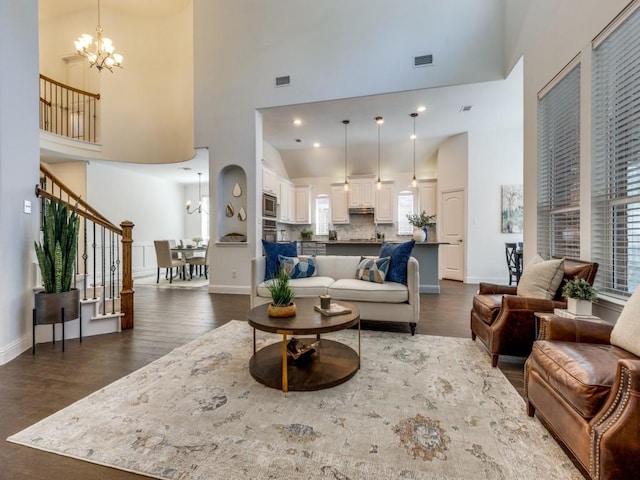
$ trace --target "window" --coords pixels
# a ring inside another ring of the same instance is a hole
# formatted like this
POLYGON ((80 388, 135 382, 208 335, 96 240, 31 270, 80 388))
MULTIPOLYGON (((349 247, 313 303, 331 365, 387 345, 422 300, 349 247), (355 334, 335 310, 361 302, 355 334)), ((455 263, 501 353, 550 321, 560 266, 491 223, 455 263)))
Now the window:
POLYGON ((538 134, 537 155, 538 169, 537 188, 538 192, 537 217, 537 245, 539 253, 546 258, 553 256, 580 259, 580 66, 575 59, 544 89, 538 94, 538 134))
POLYGON ((640 71, 640 12, 635 10, 624 19, 614 22, 614 27, 594 40, 592 91, 593 160, 592 173, 592 258, 599 263, 597 287, 602 293, 620 297, 629 296, 640 283, 640 84, 637 79, 640 71))
POLYGON ((411 235, 413 232, 413 226, 408 222, 407 215, 412 215, 414 212, 414 194, 410 191, 401 191, 398 195, 398 235, 411 235))
POLYGON ((316 196, 316 216, 315 214, 316 221, 315 225, 316 229, 315 234, 318 235, 328 235, 329 225, 329 196, 324 194, 316 196))

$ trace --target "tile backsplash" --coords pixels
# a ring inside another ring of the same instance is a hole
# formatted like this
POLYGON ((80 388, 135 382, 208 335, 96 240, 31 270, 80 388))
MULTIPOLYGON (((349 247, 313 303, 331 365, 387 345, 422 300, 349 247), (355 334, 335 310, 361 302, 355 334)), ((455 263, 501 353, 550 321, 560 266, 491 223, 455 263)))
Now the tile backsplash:
MULTIPOLYGON (((329 229, 337 231, 337 240, 362 239, 371 239, 376 237, 376 231, 385 236, 385 240, 390 241, 398 240, 403 241, 412 238, 411 236, 397 236, 397 224, 385 224, 375 225, 373 213, 365 215, 350 215, 350 224, 338 224, 334 225, 330 224, 329 229)), ((314 230, 315 225, 307 226, 282 224, 278 223, 277 226, 279 240, 301 240, 300 232, 305 228, 314 230), (284 239, 282 235, 284 230, 284 239)), ((316 236, 314 233, 313 240, 328 240, 328 236, 316 236)))

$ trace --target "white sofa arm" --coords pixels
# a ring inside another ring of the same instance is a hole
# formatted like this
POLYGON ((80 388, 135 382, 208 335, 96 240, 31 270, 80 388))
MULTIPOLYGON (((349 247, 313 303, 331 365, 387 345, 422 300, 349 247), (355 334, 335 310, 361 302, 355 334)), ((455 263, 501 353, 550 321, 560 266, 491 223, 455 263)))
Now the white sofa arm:
POLYGON ((258 286, 264 281, 266 269, 266 257, 262 256, 253 258, 251 262, 251 274, 252 282, 251 286, 250 307, 253 308, 261 302, 257 302, 258 295, 257 290, 258 286))
POLYGON ((407 266, 407 276, 408 298, 408 302, 413 308, 414 323, 418 323, 420 316, 420 297, 419 288, 420 284, 419 275, 419 263, 416 258, 410 256, 407 266))

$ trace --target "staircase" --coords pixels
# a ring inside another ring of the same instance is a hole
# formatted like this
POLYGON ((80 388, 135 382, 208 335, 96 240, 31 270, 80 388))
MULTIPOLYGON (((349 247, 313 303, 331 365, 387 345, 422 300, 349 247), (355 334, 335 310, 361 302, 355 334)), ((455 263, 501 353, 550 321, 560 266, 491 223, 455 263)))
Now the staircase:
MULTIPOLYGON (((134 324, 134 298, 132 268, 132 234, 133 224, 129 221, 122 221, 119 228, 107 219, 84 201, 42 164, 40 168, 41 177, 36 189, 37 196, 42 199, 57 199, 65 203, 71 209, 77 206, 77 212, 81 219, 81 225, 79 230, 78 249, 75 265, 76 271, 73 287, 80 290, 80 319, 64 322, 65 339, 110 333, 132 328, 134 324)), ((62 324, 58 323, 51 327, 47 325, 38 325, 35 331, 35 343, 51 342, 55 330, 55 339, 62 339, 62 324)), ((42 289, 38 264, 34 264, 36 283, 34 293, 42 289)))

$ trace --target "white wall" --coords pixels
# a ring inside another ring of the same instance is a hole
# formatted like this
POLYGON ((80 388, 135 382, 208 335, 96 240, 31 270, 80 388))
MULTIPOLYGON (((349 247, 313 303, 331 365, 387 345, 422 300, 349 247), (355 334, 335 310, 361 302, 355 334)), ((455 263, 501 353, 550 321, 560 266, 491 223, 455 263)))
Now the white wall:
MULTIPOLYGON (((249 219, 255 219, 249 230, 249 252, 244 248, 225 248, 224 255, 213 252, 212 284, 224 284, 223 274, 228 266, 260 253, 260 245, 256 238, 258 194, 260 183, 256 183, 256 171, 261 167, 262 143, 253 133, 261 122, 254 111, 258 108, 360 96, 445 85, 503 79, 503 28, 504 2, 500 0, 462 0, 455 2, 412 0, 401 2, 374 0, 307 2, 284 0, 276 2, 236 2, 232 10, 224 0, 194 0, 195 96, 195 145, 210 147, 210 178, 215 178, 227 164, 238 164, 247 172, 248 204, 256 210, 248 211, 249 219), (424 45, 436 55, 450 34, 446 26, 456 23, 461 14, 477 19, 476 27, 455 33, 469 38, 462 48, 443 59, 437 68, 417 69, 411 66, 412 56, 430 52, 416 52, 414 45, 424 45), (291 87, 274 88, 274 77, 291 74, 291 87), (429 22, 434 17, 443 21, 429 22)), ((231 285, 249 287, 250 271, 241 269, 231 285)), ((220 212, 223 206, 212 205, 220 212)))
POLYGON ((0 120, 0 244, 4 253, 3 268, 4 275, 0 275, 0 364, 4 364, 31 346, 31 314, 33 306, 33 272, 32 265, 35 260, 33 242, 37 237, 39 221, 37 200, 34 193, 34 187, 39 178, 38 83, 38 63, 37 14, 37 0, 0 0, 0 66, 0 120), (24 200, 31 201, 32 211, 31 215, 22 213, 24 200))
POLYGON ((470 283, 478 283, 482 281, 503 284, 508 284, 508 275, 505 256, 505 242, 517 242, 523 239, 523 234, 501 234, 501 185, 523 184, 523 137, 521 128, 509 130, 484 131, 470 132, 468 137, 469 147, 469 181, 467 191, 468 219, 466 248, 467 252, 466 281, 470 283))

